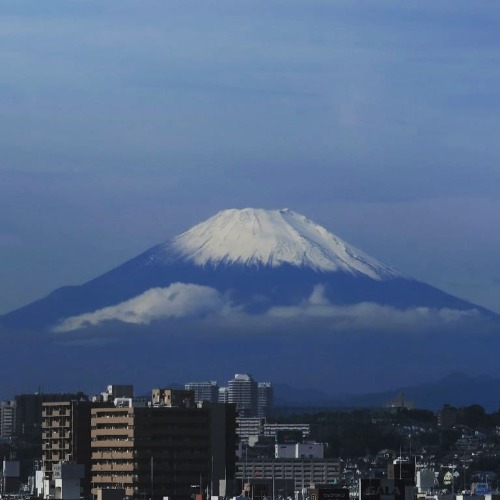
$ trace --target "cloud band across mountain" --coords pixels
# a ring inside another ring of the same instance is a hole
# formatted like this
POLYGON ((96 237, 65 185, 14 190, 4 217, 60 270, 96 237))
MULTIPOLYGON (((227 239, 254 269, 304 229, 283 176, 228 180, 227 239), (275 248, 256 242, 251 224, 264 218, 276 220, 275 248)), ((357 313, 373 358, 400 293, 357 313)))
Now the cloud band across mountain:
POLYGON ((64 319, 53 328, 53 332, 67 332, 98 327, 112 321, 140 325, 149 325, 153 322, 172 319, 188 319, 197 320, 210 318, 210 324, 215 327, 218 323, 225 330, 225 326, 250 325, 256 330, 277 328, 281 325, 299 324, 321 326, 332 331, 363 331, 378 330, 403 332, 446 327, 459 328, 467 324, 482 321, 482 315, 477 309, 459 310, 447 308, 436 309, 425 307, 419 307, 403 309, 367 302, 350 305, 338 305, 331 303, 326 296, 324 286, 320 284, 315 286, 310 296, 296 305, 275 306, 260 314, 250 314, 232 302, 228 294, 223 294, 211 287, 188 283, 175 283, 165 288, 153 288, 136 297, 112 306, 64 319))

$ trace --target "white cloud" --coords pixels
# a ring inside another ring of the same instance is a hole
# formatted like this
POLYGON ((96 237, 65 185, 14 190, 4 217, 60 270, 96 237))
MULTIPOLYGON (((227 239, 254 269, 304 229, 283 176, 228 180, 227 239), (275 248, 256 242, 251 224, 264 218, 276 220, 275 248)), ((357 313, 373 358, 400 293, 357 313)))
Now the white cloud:
MULTIPOLYGON (((92 312, 64 319, 54 328, 54 332, 66 332, 101 326, 105 322, 112 321, 140 325, 148 325, 155 321, 192 319, 191 328, 209 333, 258 333, 285 332, 289 334, 311 332, 336 334, 362 332, 409 333, 423 333, 431 331, 469 331, 486 320, 478 310, 435 309, 426 307, 419 307, 403 309, 367 302, 350 305, 334 305, 326 298, 324 286, 320 284, 315 286, 309 298, 296 305, 272 307, 263 313, 253 314, 244 311, 243 306, 236 307, 227 296, 210 287, 183 283, 175 283, 166 288, 153 288, 130 300, 92 312)), ((105 333, 100 329, 93 333, 100 335, 105 333)), ((109 334, 109 325, 105 328, 109 334)))
POLYGON ((212 288, 193 284, 175 283, 166 288, 153 288, 138 296, 113 306, 108 307, 92 312, 66 318, 53 329, 57 332, 65 332, 98 325, 106 321, 118 321, 136 324, 149 324, 155 320, 170 318, 199 318, 213 313, 222 314, 231 310, 231 305, 227 297, 212 288))
POLYGON ((326 298, 324 286, 320 284, 315 286, 309 299, 296 306, 272 307, 267 313, 268 317, 310 321, 322 318, 329 320, 329 327, 336 330, 349 331, 355 330, 360 331, 378 330, 391 331, 403 331, 433 328, 437 326, 443 327, 458 324, 467 320, 476 321, 482 317, 477 309, 463 310, 444 308, 439 309, 426 307, 418 307, 402 309, 370 302, 359 303, 351 305, 334 305, 326 298))

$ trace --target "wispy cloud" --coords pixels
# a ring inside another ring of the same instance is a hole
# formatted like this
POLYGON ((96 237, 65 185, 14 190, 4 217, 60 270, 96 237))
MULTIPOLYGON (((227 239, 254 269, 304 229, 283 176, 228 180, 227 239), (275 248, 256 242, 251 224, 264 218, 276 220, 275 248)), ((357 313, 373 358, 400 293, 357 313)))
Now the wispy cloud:
POLYGON ((229 311, 231 307, 228 298, 213 288, 192 284, 175 283, 166 288, 153 288, 136 297, 115 305, 92 312, 68 318, 64 320, 53 329, 57 332, 65 332, 98 325, 107 321, 119 321, 127 323, 148 325, 155 320, 170 318, 182 318, 187 317, 196 318, 215 313, 219 314, 229 311))
POLYGON ((482 317, 477 309, 462 310, 443 308, 418 307, 402 309, 370 302, 364 302, 351 305, 334 305, 326 297, 323 285, 317 285, 308 300, 296 306, 274 307, 267 312, 268 317, 296 320, 301 318, 305 320, 312 318, 330 320, 330 327, 339 330, 351 330, 364 331, 374 329, 388 331, 407 331, 424 328, 426 329, 447 326, 451 324, 455 325, 468 320, 478 320, 482 317))
MULTIPOLYGON (((323 285, 317 284, 307 299, 295 305, 272 307, 260 314, 251 314, 245 311, 243 307, 234 305, 228 295, 220 293, 214 288, 192 284, 176 283, 166 288, 154 288, 130 300, 92 312, 64 319, 54 328, 54 332, 68 332, 102 326, 112 321, 140 325, 149 325, 154 321, 185 320, 192 321, 198 329, 214 332, 230 331, 234 334, 249 332, 256 333, 286 331, 292 333, 301 333, 313 330, 334 333, 342 333, 376 331, 406 333, 435 330, 464 329, 485 320, 477 309, 459 310, 445 308, 437 309, 422 307, 403 309, 367 302, 350 305, 337 305, 330 302, 326 297, 323 285)), ((98 328, 95 332, 88 332, 97 334, 103 330, 98 328)))

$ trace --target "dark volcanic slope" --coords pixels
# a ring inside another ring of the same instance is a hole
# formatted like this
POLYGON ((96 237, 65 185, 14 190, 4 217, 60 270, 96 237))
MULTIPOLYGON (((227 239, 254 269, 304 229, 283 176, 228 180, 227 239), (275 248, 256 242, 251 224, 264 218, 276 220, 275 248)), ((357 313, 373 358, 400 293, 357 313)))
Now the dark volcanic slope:
POLYGON ((434 308, 472 309, 477 308, 488 314, 494 314, 416 280, 397 277, 383 281, 374 280, 366 276, 339 272, 324 272, 284 264, 279 267, 259 266, 245 266, 237 264, 201 267, 172 258, 169 264, 153 258, 158 252, 159 245, 101 276, 80 286, 64 287, 56 290, 46 297, 0 317, 0 324, 10 328, 46 329, 57 323, 60 319, 92 311, 115 304, 136 296, 153 287, 166 287, 175 282, 199 284, 212 287, 224 292, 229 290, 234 301, 245 305, 248 311, 253 312, 264 310, 271 306, 296 304, 309 297, 315 285, 323 284, 328 298, 335 304, 350 304, 368 301, 400 308, 423 306, 434 308))

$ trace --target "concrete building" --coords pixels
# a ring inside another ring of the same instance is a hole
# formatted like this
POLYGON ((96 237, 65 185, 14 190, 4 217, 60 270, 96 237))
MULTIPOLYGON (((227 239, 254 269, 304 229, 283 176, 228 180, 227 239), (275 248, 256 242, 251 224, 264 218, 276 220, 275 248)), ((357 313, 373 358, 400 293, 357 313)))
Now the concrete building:
POLYGON ((341 471, 340 461, 336 459, 276 459, 272 460, 266 459, 258 460, 237 461, 237 471, 236 476, 245 483, 251 478, 283 480, 290 481, 293 485, 293 491, 309 488, 314 484, 319 484, 332 483, 339 479, 341 471))
POLYGON ((250 437, 255 436, 262 436, 265 422, 265 419, 256 417, 250 418, 244 418, 238 416, 236 420, 237 426, 236 431, 238 439, 240 443, 248 443, 250 437))
MULTIPOLYGON (((111 403, 102 403, 76 400, 57 402, 43 403, 42 408, 42 467, 45 481, 53 482, 53 469, 61 462, 73 462, 77 464, 81 464, 83 468, 82 485, 83 494, 87 496, 90 492, 91 480, 91 409, 100 406, 110 407, 111 403)), ((70 474, 70 468, 66 468, 68 474, 70 474)))
POLYGON ((247 418, 237 417, 237 432, 238 438, 241 443, 248 443, 250 437, 256 437, 260 436, 267 437, 272 437, 276 442, 280 442, 280 435, 282 436, 286 433, 293 434, 294 442, 304 441, 310 436, 310 424, 302 423, 292 423, 288 424, 274 423, 267 423, 265 418, 247 418))
POLYGON ((113 384, 107 385, 106 391, 101 393, 100 398, 96 398, 103 402, 114 402, 115 399, 120 398, 133 398, 133 385, 123 384, 119 385, 113 384))
POLYGON ((275 458, 304 459, 309 458, 320 459, 324 458, 324 443, 297 443, 291 444, 285 443, 287 444, 275 444, 275 458))
POLYGON ((226 387, 220 387, 218 391, 218 402, 221 403, 228 403, 229 401, 229 395, 228 388, 226 387))
MULTIPOLYGON (((284 441, 280 438, 284 437, 285 433, 292 434, 290 433, 302 435, 302 441, 307 439, 311 435, 310 424, 306 423, 269 423, 265 422, 263 426, 263 435, 267 437, 274 437, 277 442, 284 441)), ((300 441, 300 439, 296 439, 296 442, 300 441)))
POLYGON ((240 417, 256 417, 258 410, 258 386, 256 381, 249 374, 236 374, 234 378, 228 382, 228 402, 236 405, 238 413, 240 417))
POLYGON ((16 417, 16 404, 15 400, 8 400, 0 402, 0 437, 5 438, 10 438, 15 435, 16 417))
POLYGON ((418 493, 431 495, 437 486, 436 474, 434 469, 421 469, 416 472, 416 484, 418 493))
POLYGON ((192 493, 191 485, 200 484, 201 490, 208 486, 211 466, 210 433, 210 411, 206 408, 159 406, 144 408, 92 408, 92 493, 97 494, 98 490, 123 488, 127 496, 157 499, 168 497, 173 500, 189 497, 192 493))
POLYGON ((361 500, 372 500, 378 498, 384 498, 384 500, 414 500, 416 497, 414 485, 409 485, 403 481, 405 480, 381 478, 371 478, 367 479, 359 479, 359 485, 358 498, 361 500))
POLYGON ((156 388, 152 390, 152 402, 153 406, 166 407, 178 407, 191 408, 195 406, 194 391, 190 390, 164 389, 156 388))
POLYGON ((438 427, 442 429, 449 429, 456 425, 457 421, 458 414, 458 410, 450 405, 446 403, 441 410, 437 413, 437 417, 438 427))
POLYGON ((208 402, 215 403, 219 402, 219 387, 217 382, 213 381, 206 381, 202 382, 192 382, 185 384, 185 389, 189 391, 194 391, 194 396, 195 402, 208 402))
POLYGON ((54 465, 53 472, 53 492, 49 490, 49 494, 44 498, 59 500, 80 500, 81 496, 81 490, 80 485, 85 473, 83 465, 72 462, 64 462, 54 465))
POLYGON ((88 400, 88 398, 82 391, 77 393, 49 394, 40 393, 16 395, 15 400, 16 409, 15 413, 16 417, 15 432, 17 437, 32 444, 37 444, 41 442, 42 428, 42 404, 46 402, 56 402, 78 400, 88 400))
POLYGON ((231 404, 215 403, 208 403, 204 402, 202 407, 208 409, 210 416, 210 437, 211 459, 211 486, 212 496, 217 496, 221 495, 219 488, 220 482, 224 480, 231 481, 235 479, 236 471, 236 406, 231 404))
POLYGON ((273 403, 273 388, 271 382, 259 382, 257 388, 258 393, 257 402, 257 417, 266 417, 270 415, 272 409, 273 403))
POLYGON ((0 479, 0 492, 2 495, 17 494, 19 490, 21 484, 20 477, 20 463, 17 461, 3 460, 0 479))

